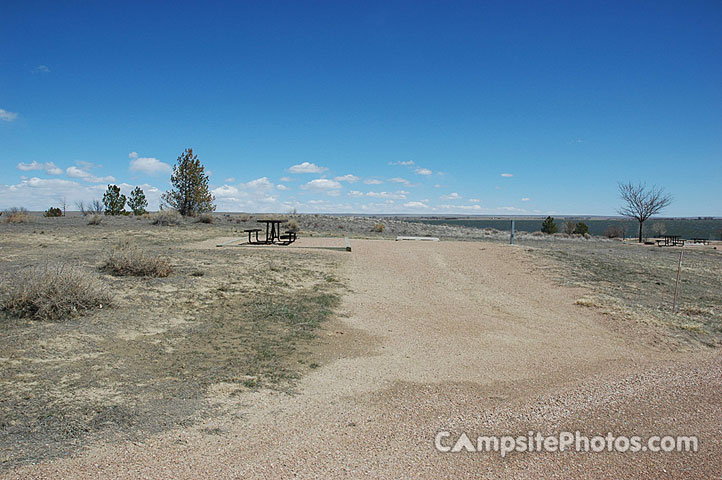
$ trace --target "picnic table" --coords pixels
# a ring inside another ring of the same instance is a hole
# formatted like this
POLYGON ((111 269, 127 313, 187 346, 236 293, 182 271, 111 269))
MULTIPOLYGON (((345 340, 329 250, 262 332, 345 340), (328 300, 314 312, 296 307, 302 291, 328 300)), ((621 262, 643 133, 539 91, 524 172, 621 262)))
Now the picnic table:
POLYGON ((658 246, 684 246, 684 241, 681 236, 675 235, 664 235, 662 239, 656 240, 658 246))
POLYGON ((265 229, 266 235, 264 240, 259 239, 259 232, 263 232, 262 228, 245 229, 244 232, 248 233, 248 243, 256 245, 268 245, 273 244, 288 245, 296 240, 297 237, 295 232, 289 230, 285 231, 285 234, 281 234, 281 225, 288 222, 288 220, 270 219, 259 219, 259 223, 265 224, 265 229), (253 234, 255 234, 255 240, 251 239, 253 234))

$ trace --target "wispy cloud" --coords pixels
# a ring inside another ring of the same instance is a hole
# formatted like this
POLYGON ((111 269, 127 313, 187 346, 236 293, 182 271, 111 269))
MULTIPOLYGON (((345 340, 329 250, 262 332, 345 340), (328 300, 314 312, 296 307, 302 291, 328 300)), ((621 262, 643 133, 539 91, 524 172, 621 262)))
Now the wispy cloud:
POLYGON ((40 74, 49 73, 51 69, 47 66, 42 64, 35 67, 32 72, 36 74, 40 74))
POLYGON ((36 161, 29 163, 24 163, 22 162, 18 163, 17 168, 20 170, 25 171, 44 170, 47 174, 54 175, 59 175, 63 173, 63 170, 55 165, 53 162, 40 163, 36 161))
POLYGON ((427 175, 432 175, 432 170, 425 168, 418 168, 414 171, 418 174, 421 175, 429 176, 427 175))
POLYGON ((393 165, 410 166, 414 165, 416 163, 412 160, 407 160, 409 161, 403 161, 389 162, 389 165, 393 165))
POLYGON ((406 185, 410 185, 410 181, 409 181, 406 179, 399 177, 395 177, 389 179, 390 182, 399 183, 406 185))
POLYGON ((447 195, 442 195, 440 198, 443 200, 457 200, 462 198, 457 192, 453 192, 447 195))
POLYGON ((369 197, 388 199, 397 200, 406 199, 406 195, 410 192, 403 191, 391 192, 384 192, 386 191, 378 192, 371 191, 364 194, 369 197))
POLYGON ((0 109, 0 120, 11 122, 15 120, 18 116, 18 114, 13 112, 7 111, 3 109, 0 109))
POLYGON ((363 197, 364 195, 364 193, 360 191, 356 190, 353 190, 348 192, 348 196, 355 197, 363 197))
POLYGON ((339 182, 343 182, 354 183, 361 179, 359 177, 352 174, 345 174, 347 175, 339 176, 338 176, 333 179, 339 182))
POLYGON ((507 177, 505 178, 513 177, 513 174, 509 173, 503 173, 502 172, 501 177, 507 177))
POLYGON ((75 166, 71 166, 66 169, 66 175, 71 178, 78 178, 90 183, 99 183, 114 182, 116 181, 115 177, 111 176, 98 177, 85 170, 75 166))
POLYGON ((378 179, 368 179, 363 181, 363 183, 369 185, 378 185, 383 183, 384 182, 378 179))
POLYGON ((529 197, 524 197, 522 198, 521 199, 522 202, 527 202, 531 200, 529 197))
POLYGON ((422 202, 418 201, 413 201, 405 203, 402 205, 407 208, 429 208, 427 207, 429 206, 422 202))
POLYGON ((312 180, 305 184, 301 186, 302 189, 307 190, 322 191, 329 192, 335 190, 341 189, 342 185, 338 181, 322 178, 312 180))
POLYGON ((298 174, 311 173, 321 173, 329 169, 328 168, 319 166, 313 163, 307 162, 303 162, 303 163, 291 166, 289 169, 290 173, 298 174))
POLYGON ((138 152, 132 152, 129 154, 130 162, 130 170, 134 172, 140 172, 152 175, 169 172, 173 169, 169 164, 163 162, 153 157, 139 157, 138 152))

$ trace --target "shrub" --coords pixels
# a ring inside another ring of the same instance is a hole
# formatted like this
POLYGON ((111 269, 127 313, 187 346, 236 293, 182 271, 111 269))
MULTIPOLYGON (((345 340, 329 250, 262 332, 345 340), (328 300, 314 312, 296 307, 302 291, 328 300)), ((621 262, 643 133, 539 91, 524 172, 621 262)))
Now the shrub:
POLYGON ((553 218, 549 216, 547 216, 542 225, 541 230, 544 233, 548 234, 552 234, 557 233, 558 230, 553 218))
POLYGON ((574 234, 576 226, 576 224, 572 221, 567 221, 564 226, 564 233, 570 235, 574 234))
POLYGON ((171 265, 167 259, 148 255, 143 251, 126 243, 121 243, 112 250, 109 256, 100 267, 101 270, 117 276, 165 277, 167 277, 172 271, 171 265))
POLYGON ((605 236, 608 238, 623 238, 624 234, 624 230, 621 226, 613 225, 608 227, 605 231, 605 236))
POLYGON ((99 214, 103 213, 104 207, 100 200, 95 199, 90 202, 86 204, 82 201, 77 202, 76 206, 81 213, 85 216, 95 214, 99 214))
POLYGON ((14 207, 4 211, 2 215, 6 217, 5 219, 6 223, 25 223, 29 221, 27 210, 23 207, 14 207))
POLYGON ((166 226, 171 225, 178 225, 182 222, 182 218, 178 212, 174 210, 170 209, 165 209, 167 210, 162 210, 151 217, 151 223, 155 225, 162 225, 166 226))
POLYGON ((243 222, 247 222, 249 219, 249 215, 247 214, 242 214, 240 217, 240 221, 243 222))
POLYGON ((382 233, 385 229, 385 225, 382 223, 375 223, 372 229, 373 232, 382 233))
POLYGON ((101 225, 103 218, 100 214, 93 214, 88 221, 88 225, 101 225))
POLYGON ((211 214, 205 213, 203 213, 198 216, 197 222, 200 223, 210 224, 214 223, 214 218, 211 214))
POLYGON ((297 232, 300 230, 298 222, 294 219, 291 219, 286 225, 288 231, 297 232))
POLYGON ((51 207, 43 213, 44 217, 61 217, 63 214, 62 210, 59 208, 51 207))
POLYGON ((583 235, 581 236, 586 236, 589 234, 589 230, 588 226, 584 223, 582 222, 578 222, 575 227, 573 231, 574 234, 583 235))
POLYGON ((7 296, 2 303, 2 309, 19 317, 27 317, 39 320, 61 320, 97 308, 101 308, 110 304, 112 300, 112 295, 100 280, 81 269, 60 264, 54 264, 34 268, 21 272, 14 276, 7 296))

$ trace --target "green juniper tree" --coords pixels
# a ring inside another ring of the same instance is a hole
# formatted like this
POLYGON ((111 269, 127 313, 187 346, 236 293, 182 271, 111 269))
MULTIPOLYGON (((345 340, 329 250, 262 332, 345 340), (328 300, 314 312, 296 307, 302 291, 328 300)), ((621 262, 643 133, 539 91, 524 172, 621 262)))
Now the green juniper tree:
POLYGON ((134 215, 142 215, 146 213, 146 209, 148 205, 146 198, 142 189, 138 185, 131 193, 128 202, 128 206, 132 211, 134 215))
POLYGON ((204 167, 190 148, 185 150, 183 154, 178 157, 171 176, 172 189, 163 194, 161 198, 166 205, 176 210, 184 216, 194 216, 201 213, 214 211, 216 207, 214 204, 215 198, 211 193, 208 186, 208 176, 204 171, 204 167))
POLYGON ((111 185, 109 184, 106 192, 103 197, 103 203, 105 207, 104 211, 105 215, 119 215, 126 214, 124 209, 126 204, 126 196, 120 193, 120 188, 116 185, 111 185))
POLYGON ((544 220, 544 221, 542 225, 541 230, 543 233, 552 234, 557 233, 558 230, 553 218, 549 216, 544 220))

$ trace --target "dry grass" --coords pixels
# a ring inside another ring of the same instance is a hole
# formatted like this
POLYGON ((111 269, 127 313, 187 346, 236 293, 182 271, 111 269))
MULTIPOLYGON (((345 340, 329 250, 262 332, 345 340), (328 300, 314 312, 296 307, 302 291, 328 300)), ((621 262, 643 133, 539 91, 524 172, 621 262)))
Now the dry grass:
POLYGON ((377 223, 373 225, 372 231, 375 232, 380 233, 384 232, 385 228, 385 225, 382 223, 377 223))
POLYGON ((286 230, 294 232, 298 232, 300 228, 297 220, 293 219, 290 219, 286 225, 286 230))
POLYGON ((3 214, 6 223, 26 223, 30 220, 26 209, 22 207, 14 207, 4 211, 3 214))
POLYGON ((103 219, 103 215, 95 214, 90 217, 88 221, 88 225, 101 225, 103 219))
POLYGON ((30 269, 15 275, 6 298, 2 301, 2 309, 15 316, 51 321, 64 319, 83 312, 97 308, 103 308, 111 303, 112 296, 105 286, 95 277, 81 269, 61 264, 54 264, 30 269))
POLYGON ((207 213, 203 213, 199 215, 197 219, 197 223, 201 223, 210 224, 214 223, 214 218, 211 214, 207 213))
POLYGON ((164 225, 162 226, 178 225, 182 223, 182 217, 177 211, 173 210, 163 210, 151 216, 151 223, 154 225, 164 225))
POLYGON ((168 259, 161 257, 154 257, 147 254, 142 250, 127 243, 121 243, 111 251, 111 253, 100 268, 101 270, 117 276, 165 277, 166 277, 172 272, 172 268, 168 259))

